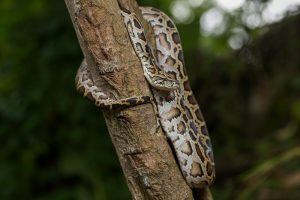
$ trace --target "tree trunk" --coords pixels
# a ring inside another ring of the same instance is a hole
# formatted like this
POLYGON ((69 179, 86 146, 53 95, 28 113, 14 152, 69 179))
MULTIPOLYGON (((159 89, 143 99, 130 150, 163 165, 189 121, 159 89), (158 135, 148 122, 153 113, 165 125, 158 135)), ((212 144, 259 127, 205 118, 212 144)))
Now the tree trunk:
MULTIPOLYGON (((135 96, 140 96, 145 95, 152 96, 150 89, 143 75, 142 66, 131 45, 120 11, 119 5, 136 13, 147 29, 149 39, 150 28, 142 19, 137 3, 133 0, 111 0, 107 1, 103 0, 64 0, 67 6, 83 53, 92 74, 92 78, 97 86, 105 93, 120 99, 135 96)), ((130 190, 134 199, 138 200, 149 199, 160 199, 164 200, 185 199, 194 199, 192 192, 184 180, 174 158, 165 136, 161 128, 157 128, 157 123, 154 108, 151 103, 148 103, 124 109, 108 110, 103 111, 110 135, 116 150, 130 190)), ((204 192, 205 194, 200 199, 208 194, 204 192)))

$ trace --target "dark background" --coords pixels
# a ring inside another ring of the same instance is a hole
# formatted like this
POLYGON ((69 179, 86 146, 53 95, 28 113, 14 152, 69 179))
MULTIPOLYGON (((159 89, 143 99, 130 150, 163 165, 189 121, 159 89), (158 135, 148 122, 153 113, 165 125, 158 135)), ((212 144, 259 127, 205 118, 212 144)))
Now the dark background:
MULTIPOLYGON (((0 5, 0 199, 7 200, 23 199, 54 200, 90 200, 130 199, 131 197, 107 131, 101 111, 85 100, 75 91, 74 78, 82 56, 64 1, 29 0, 25 1, 9 0, 1 0, 0 5)), ((299 138, 300 112, 300 16, 296 10, 286 14, 283 19, 271 25, 262 24, 254 26, 245 22, 245 12, 241 8, 230 12, 224 11, 223 22, 227 26, 222 30, 217 30, 207 33, 200 29, 199 22, 200 17, 216 5, 206 0, 200 7, 190 7, 190 16, 177 21, 185 53, 185 58, 192 85, 207 122, 213 143, 217 169, 217 180, 211 189, 215 199, 269 199, 300 199, 300 142, 299 138)), ((170 14, 170 5, 174 5, 174 1, 160 0, 144 0, 140 4, 154 6, 170 14)), ((267 1, 254 1, 262 8, 255 11, 259 17, 267 1)))

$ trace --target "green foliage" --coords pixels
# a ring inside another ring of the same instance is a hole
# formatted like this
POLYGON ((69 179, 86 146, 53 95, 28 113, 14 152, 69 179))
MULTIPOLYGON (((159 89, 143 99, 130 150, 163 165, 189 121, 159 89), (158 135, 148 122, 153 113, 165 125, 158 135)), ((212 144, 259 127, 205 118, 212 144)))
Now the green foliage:
MULTIPOLYGON (((82 55, 64 1, 27 0, 29 1, 3 0, 0 3, 0 142, 0 199, 64 199, 130 199, 130 195, 100 111, 86 101, 75 91, 74 82, 75 73, 82 59, 82 55)), ((221 34, 205 34, 198 22, 205 13, 216 6, 210 1, 205 1, 200 7, 191 7, 191 17, 178 24, 185 52, 185 58, 192 85, 207 122, 213 142, 217 167, 217 180, 212 189, 215 199, 286 199, 288 194, 291 199, 299 199, 300 195, 297 189, 300 185, 299 158, 299 139, 300 111, 299 91, 300 85, 299 67, 300 21, 299 15, 287 17, 275 25, 250 28, 242 19, 243 9, 232 12, 224 12, 226 27, 221 34), (227 43, 237 32, 245 35, 239 50, 233 50, 227 43)), ((141 5, 150 5, 161 9, 171 16, 175 0, 148 0, 140 1, 141 5)))

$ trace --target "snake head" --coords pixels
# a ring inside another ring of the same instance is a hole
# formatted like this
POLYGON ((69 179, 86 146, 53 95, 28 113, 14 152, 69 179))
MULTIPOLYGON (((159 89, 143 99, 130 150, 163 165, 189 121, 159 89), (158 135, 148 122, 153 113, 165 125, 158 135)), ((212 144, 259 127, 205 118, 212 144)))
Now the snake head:
POLYGON ((155 84, 152 84, 152 86, 159 90, 167 91, 171 91, 175 90, 179 88, 179 84, 178 81, 174 80, 158 80, 153 83, 155 84))

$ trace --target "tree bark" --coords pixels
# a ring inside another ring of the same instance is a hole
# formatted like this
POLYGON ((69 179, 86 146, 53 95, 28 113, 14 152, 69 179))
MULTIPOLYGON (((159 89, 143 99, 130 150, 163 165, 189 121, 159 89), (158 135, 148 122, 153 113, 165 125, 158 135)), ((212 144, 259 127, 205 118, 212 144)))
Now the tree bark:
MULTIPOLYGON (((144 77, 141 64, 133 49, 121 15, 119 5, 136 13, 142 21, 141 16, 137 3, 133 0, 111 0, 107 1, 103 0, 65 0, 82 50, 85 57, 95 83, 104 93, 113 98, 124 98, 145 95, 152 96, 150 89, 144 77)), ((134 199, 138 200, 151 199, 173 200, 176 199, 194 199, 192 192, 184 180, 174 158, 165 136, 160 127, 158 129, 154 108, 151 103, 148 103, 124 109, 108 110, 103 111, 110 135, 118 156, 130 190, 134 199)), ((150 34, 151 30, 147 24, 143 22, 150 34)), ((150 39, 149 33, 147 36, 150 39)))

